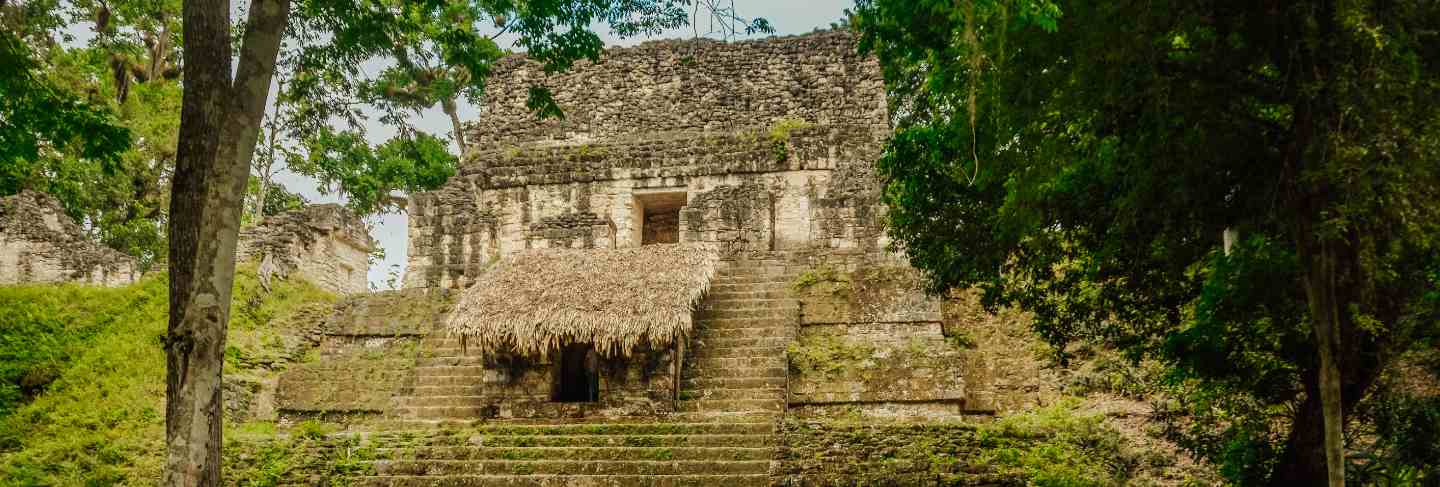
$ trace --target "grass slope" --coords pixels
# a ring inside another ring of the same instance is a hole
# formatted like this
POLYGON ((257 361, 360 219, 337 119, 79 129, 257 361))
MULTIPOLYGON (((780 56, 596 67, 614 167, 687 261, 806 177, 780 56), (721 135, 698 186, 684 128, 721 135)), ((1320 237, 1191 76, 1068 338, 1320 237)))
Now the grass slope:
MULTIPOLYGON (((162 341, 167 325, 167 282, 164 276, 153 276, 126 287, 107 289, 70 285, 0 287, 0 485, 154 485, 162 467, 165 381, 165 360, 162 341)), ((279 281, 268 294, 260 291, 253 267, 242 267, 237 275, 230 336, 231 346, 254 347, 271 342, 284 318, 304 307, 333 302, 334 297, 300 280, 279 281)))

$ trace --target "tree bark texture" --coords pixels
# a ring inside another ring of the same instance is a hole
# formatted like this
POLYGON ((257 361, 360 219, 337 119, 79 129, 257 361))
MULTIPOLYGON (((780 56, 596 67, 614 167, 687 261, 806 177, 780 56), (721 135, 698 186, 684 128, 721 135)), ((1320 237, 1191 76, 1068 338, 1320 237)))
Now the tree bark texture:
POLYGON ((166 469, 163 482, 169 486, 215 486, 220 484, 223 402, 221 394, 223 355, 234 275, 236 246, 245 185, 289 9, 288 0, 257 0, 251 4, 238 68, 232 81, 229 0, 186 0, 182 9, 184 28, 184 89, 175 175, 172 190, 169 236, 170 312, 167 339, 166 469))

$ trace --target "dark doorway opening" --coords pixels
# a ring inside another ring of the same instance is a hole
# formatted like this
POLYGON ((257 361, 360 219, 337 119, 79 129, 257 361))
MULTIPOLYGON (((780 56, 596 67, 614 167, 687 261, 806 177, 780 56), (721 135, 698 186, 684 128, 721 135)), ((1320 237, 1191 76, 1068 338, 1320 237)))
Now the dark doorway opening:
POLYGON ((682 192, 670 192, 668 193, 652 193, 637 195, 637 203, 642 213, 640 245, 667 244, 679 243, 680 210, 686 205, 686 194, 682 192))
POLYGON ((598 400, 599 390, 598 357, 590 346, 582 344, 573 344, 565 347, 560 353, 556 363, 552 391, 552 400, 556 402, 593 402, 598 400))

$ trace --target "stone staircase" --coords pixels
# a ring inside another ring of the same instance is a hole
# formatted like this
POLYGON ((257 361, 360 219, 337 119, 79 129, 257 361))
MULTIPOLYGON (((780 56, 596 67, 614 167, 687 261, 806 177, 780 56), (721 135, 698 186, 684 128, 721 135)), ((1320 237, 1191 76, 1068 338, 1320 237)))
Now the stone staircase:
POLYGON ((495 370, 487 370, 483 365, 482 358, 472 351, 463 350, 459 339, 433 332, 420 342, 420 352, 417 357, 414 372, 414 382, 409 394, 396 397, 395 410, 398 417, 419 422, 436 422, 448 420, 468 421, 485 417, 486 398, 481 395, 487 376, 495 374, 495 370))
MULTIPOLYGON (((765 261, 736 261, 723 264, 696 318, 696 327, 682 365, 680 398, 673 413, 628 418, 590 414, 602 403, 552 403, 541 397, 535 403, 550 408, 583 408, 548 411, 536 416, 555 419, 493 419, 494 398, 484 396, 484 385, 502 372, 486 368, 476 350, 463 350, 458 339, 434 333, 419 339, 412 378, 392 401, 392 414, 359 430, 337 435, 354 435, 368 450, 366 474, 351 478, 353 485, 396 487, 447 486, 708 486, 739 487, 768 485, 776 468, 775 427, 785 408, 786 380, 785 348, 796 335, 797 304, 788 294, 789 276, 783 274, 784 266, 766 265, 765 261)), ((544 387, 519 393, 545 395, 544 387)))
POLYGON ((557 424, 491 424, 465 429, 389 431, 366 434, 368 444, 377 446, 372 475, 354 478, 354 485, 381 487, 438 486, 738 486, 767 485, 773 456, 773 423, 718 422, 700 423, 581 423, 557 424))
POLYGON ((797 333, 798 304, 787 292, 791 280, 783 265, 770 264, 765 260, 736 260, 722 268, 712 282, 708 297, 696 314, 696 329, 682 371, 679 411, 709 415, 779 415, 785 410, 786 365, 785 350, 797 333))

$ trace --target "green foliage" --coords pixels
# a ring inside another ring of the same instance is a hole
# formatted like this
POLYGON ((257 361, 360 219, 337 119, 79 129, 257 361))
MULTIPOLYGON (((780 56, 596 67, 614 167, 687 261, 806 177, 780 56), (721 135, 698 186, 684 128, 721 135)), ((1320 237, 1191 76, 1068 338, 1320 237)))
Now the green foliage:
POLYGON ((1030 485, 1064 487, 1120 485, 1131 476, 1138 466, 1138 457, 1119 433, 1105 425, 1101 414, 1078 414, 1079 400, 1071 398, 1033 411, 1004 417, 979 429, 978 434, 982 449, 980 454, 983 462, 1021 472, 1030 485))
POLYGON ((843 297, 848 295, 851 281, 849 276, 831 266, 820 266, 800 273, 792 281, 789 286, 792 293, 797 295, 809 292, 817 288, 826 288, 820 290, 836 297, 843 297))
POLYGON ((330 425, 313 420, 307 420, 301 422, 294 427, 292 434, 300 438, 315 440, 321 440, 331 433, 335 432, 337 429, 330 425))
POLYGON ((787 117, 776 121, 769 129, 769 137, 776 162, 783 162, 789 158, 789 147, 788 145, 792 131, 811 127, 814 125, 802 118, 794 117, 787 117))
POLYGON ((40 67, 20 38, 6 29, 0 33, 0 144, 0 161, 5 169, 0 175, 0 189, 10 194, 19 190, 16 186, 32 177, 29 166, 50 151, 71 151, 80 158, 113 165, 119 154, 130 146, 131 134, 117 123, 113 113, 76 99, 57 85, 41 76, 40 67))
POLYGON ((861 0, 851 21, 862 34, 862 48, 879 56, 897 129, 879 162, 892 237, 926 273, 933 291, 980 287, 987 307, 1014 305, 1034 314, 1036 331, 1063 354, 1070 344, 1093 341, 1116 347, 1131 359, 1152 358, 1167 368, 1167 380, 1194 394, 1182 409, 1199 419, 1192 445, 1226 467, 1234 482, 1257 485, 1276 472, 1293 480, 1312 475, 1317 451, 1286 444, 1289 431, 1314 432, 1322 425, 1275 420, 1317 410, 1317 360, 1309 309, 1337 308, 1344 409, 1352 412, 1387 359, 1420 344, 1437 329, 1434 270, 1440 263, 1440 82, 1440 35, 1428 27, 1440 22, 1440 7, 1433 2, 1297 2, 1274 8, 1257 3, 1143 2, 861 0), (1221 235, 1227 228, 1242 237, 1226 255, 1221 235), (1306 289, 1335 283, 1333 303, 1325 296, 1306 289))
POLYGON ((321 130, 308 142, 307 159, 291 159, 289 166, 293 171, 320 179, 323 189, 333 187, 348 196, 347 205, 358 214, 365 215, 396 210, 403 207, 403 201, 390 195, 395 191, 413 192, 437 188, 454 174, 457 158, 448 152, 443 141, 433 136, 419 132, 398 136, 377 147, 372 148, 361 133, 350 131, 337 132, 326 128, 321 130))
MULTIPOLYGON (((162 339, 167 326, 168 305, 166 276, 151 276, 134 285, 111 289, 64 285, 0 287, 0 381, 0 398, 5 401, 0 412, 0 483, 14 485, 142 484, 159 477, 163 452, 165 361, 162 339), (44 371, 53 381, 37 381, 35 390, 25 390, 25 377, 36 375, 31 369, 44 371)), ((300 308, 329 302, 335 298, 300 280, 278 281, 269 295, 261 295, 253 266, 242 266, 237 274, 231 340, 243 347, 250 332, 271 328, 300 308)))
POLYGON ((30 153, 17 159, 10 153, 0 154, 0 196, 27 188, 55 195, 70 216, 83 223, 95 239, 140 259, 142 267, 165 258, 165 213, 168 207, 168 177, 173 170, 181 88, 175 77, 179 39, 178 0, 160 2, 121 0, 100 3, 88 1, 62 3, 45 1, 0 7, 0 24, 14 24, 6 28, 5 86, 0 88, 0 95, 11 108, 47 99, 64 100, 58 105, 34 105, 36 112, 0 115, 0 126, 14 121, 24 134, 0 136, 5 149, 30 153), (94 20, 95 24, 86 28, 97 33, 85 47, 68 47, 56 38, 70 41, 66 21, 94 20), (19 36, 25 62, 14 62, 10 32, 19 36), (51 133, 50 123, 59 123, 69 135, 51 133), (39 141, 39 151, 24 149, 39 141), (28 79, 32 85, 14 85, 28 79), (49 117, 49 123, 31 116, 49 117))
POLYGON ((329 437, 294 434, 289 437, 264 435, 239 441, 226 441, 225 469, 227 478, 235 480, 236 485, 244 487, 273 487, 292 484, 303 480, 308 485, 335 487, 350 485, 351 477, 375 474, 371 461, 378 457, 374 444, 364 443, 355 436, 329 437))
MULTIPOLYGON (((289 211, 302 208, 310 203, 303 195, 291 192, 282 185, 273 184, 267 188, 262 208, 262 215, 267 216, 277 215, 289 211)), ((258 197, 258 178, 252 177, 247 187, 247 199, 258 197)))

